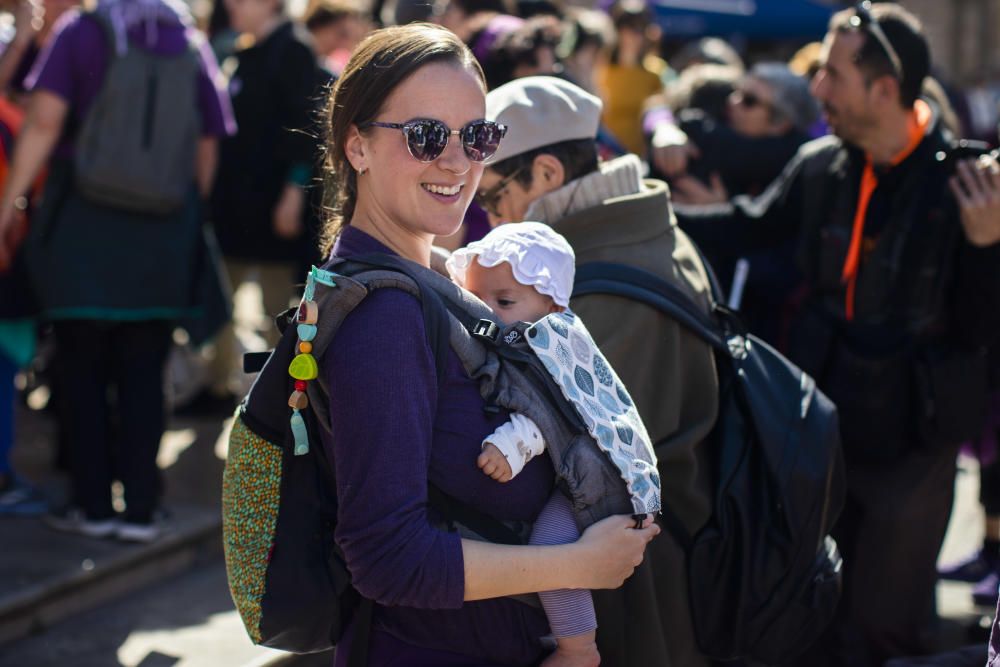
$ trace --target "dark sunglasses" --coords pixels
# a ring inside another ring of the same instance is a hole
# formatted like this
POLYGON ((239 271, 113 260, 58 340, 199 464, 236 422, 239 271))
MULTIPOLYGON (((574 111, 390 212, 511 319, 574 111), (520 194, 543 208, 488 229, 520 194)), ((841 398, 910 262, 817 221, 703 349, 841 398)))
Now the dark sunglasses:
POLYGON ((475 200, 485 211, 498 218, 499 214, 497 207, 499 200, 507 186, 526 169, 526 166, 521 166, 509 175, 504 177, 493 186, 485 191, 476 194, 475 200))
POLYGON ((738 89, 733 91, 732 97, 733 102, 746 108, 751 109, 760 106, 768 107, 771 105, 752 92, 738 89))
POLYGON ((850 18, 849 23, 853 28, 866 30, 869 34, 877 40, 890 61, 893 69, 895 78, 899 81, 903 81, 903 69, 901 60, 876 19, 871 13, 872 4, 870 0, 864 0, 856 5, 854 9, 855 14, 850 18))
POLYGON ((402 130, 408 150, 412 157, 422 162, 432 162, 440 156, 447 146, 452 135, 459 135, 466 156, 472 161, 481 162, 494 155, 507 131, 507 126, 486 120, 478 120, 470 122, 458 130, 452 130, 442 122, 434 119, 414 119, 402 124, 371 121, 362 125, 360 129, 375 127, 402 130))

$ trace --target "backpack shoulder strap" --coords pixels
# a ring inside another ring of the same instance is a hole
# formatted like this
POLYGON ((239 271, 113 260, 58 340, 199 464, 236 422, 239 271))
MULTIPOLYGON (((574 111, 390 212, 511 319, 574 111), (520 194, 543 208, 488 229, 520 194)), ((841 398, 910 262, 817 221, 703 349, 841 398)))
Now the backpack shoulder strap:
MULTIPOLYGON (((590 262, 577 267, 573 297, 595 294, 613 295, 634 300, 656 309, 672 318, 717 350, 728 351, 728 345, 720 326, 687 295, 678 288, 651 272, 624 264, 604 262, 590 262)), ((720 307, 713 304, 713 310, 720 307)))

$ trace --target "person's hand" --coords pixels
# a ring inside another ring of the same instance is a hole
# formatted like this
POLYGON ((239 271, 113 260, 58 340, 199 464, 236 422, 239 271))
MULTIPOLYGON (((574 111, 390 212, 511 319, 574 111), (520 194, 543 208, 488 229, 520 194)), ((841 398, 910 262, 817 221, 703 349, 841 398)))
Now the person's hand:
POLYGON ((305 197, 302 188, 293 184, 287 184, 273 212, 273 230, 278 237, 283 239, 292 240, 300 236, 304 230, 302 219, 305 197))
POLYGON ((711 173, 710 182, 708 186, 692 176, 683 176, 671 182, 671 199, 678 204, 695 206, 727 203, 730 199, 728 193, 718 173, 711 173))
POLYGON ((973 245, 980 247, 992 245, 1000 241, 1000 168, 995 157, 987 154, 975 160, 963 160, 958 163, 955 176, 950 177, 949 185, 959 204, 962 224, 966 238, 973 245))
POLYGON ((510 464, 501 451, 494 444, 488 443, 483 446, 483 450, 478 458, 477 463, 478 467, 488 476, 498 482, 504 483, 512 480, 512 469, 510 464))
POLYGON ((658 126, 654 132, 651 144, 652 161, 659 171, 668 178, 676 177, 686 172, 689 160, 699 158, 701 154, 698 148, 681 129, 671 124, 665 123, 658 126))
POLYGON ((579 588, 594 589, 612 589, 620 587, 642 561, 646 546, 660 531, 660 527, 647 518, 641 529, 635 527, 635 519, 625 515, 617 515, 602 520, 589 527, 575 544, 579 555, 578 566, 585 580, 580 582, 579 588))

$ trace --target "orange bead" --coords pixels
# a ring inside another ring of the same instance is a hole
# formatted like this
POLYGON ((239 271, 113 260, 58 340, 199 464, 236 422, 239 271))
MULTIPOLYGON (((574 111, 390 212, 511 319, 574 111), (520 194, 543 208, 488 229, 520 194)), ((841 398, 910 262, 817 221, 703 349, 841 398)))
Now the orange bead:
POLYGON ((299 343, 299 349, 300 353, 306 354, 311 353, 313 348, 311 343, 303 341, 299 343))

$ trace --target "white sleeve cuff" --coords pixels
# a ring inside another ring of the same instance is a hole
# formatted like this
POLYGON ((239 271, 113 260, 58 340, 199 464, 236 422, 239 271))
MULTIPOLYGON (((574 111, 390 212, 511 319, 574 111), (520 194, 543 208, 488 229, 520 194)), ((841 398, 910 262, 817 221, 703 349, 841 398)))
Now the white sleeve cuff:
POLYGON ((544 452, 545 444, 540 431, 534 422, 521 414, 516 413, 511 416, 511 420, 501 426, 491 435, 484 439, 483 445, 494 444, 506 458, 511 468, 512 478, 520 473, 526 463, 536 456, 544 452))

